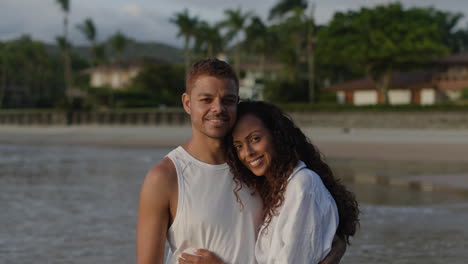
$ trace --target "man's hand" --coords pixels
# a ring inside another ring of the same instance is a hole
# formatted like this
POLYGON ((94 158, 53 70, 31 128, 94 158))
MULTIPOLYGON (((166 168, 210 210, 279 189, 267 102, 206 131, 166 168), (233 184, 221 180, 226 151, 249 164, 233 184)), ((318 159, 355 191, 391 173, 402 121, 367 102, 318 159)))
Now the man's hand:
POLYGON ((319 263, 322 264, 339 264, 340 261, 344 254, 346 250, 346 245, 345 241, 340 238, 336 235, 335 235, 332 243, 332 247, 331 250, 327 256, 319 263))
POLYGON ((193 255, 185 253, 182 253, 181 258, 178 259, 178 263, 181 264, 190 264, 194 263, 199 264, 224 264, 222 260, 213 253, 207 250, 201 249, 199 249, 194 252, 198 255, 193 255))

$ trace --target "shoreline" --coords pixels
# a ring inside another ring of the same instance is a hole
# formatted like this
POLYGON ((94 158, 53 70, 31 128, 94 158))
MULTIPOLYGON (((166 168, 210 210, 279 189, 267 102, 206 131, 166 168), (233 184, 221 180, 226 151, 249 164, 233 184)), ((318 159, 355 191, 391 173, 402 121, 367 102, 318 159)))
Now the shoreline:
MULTIPOLYGON (((303 127, 305 133, 339 172, 341 178, 350 182, 403 186, 422 191, 440 191, 457 193, 468 196, 468 130, 463 130, 373 129, 355 129, 303 127)), ((189 126, 165 126, 159 127, 135 126, 0 126, 0 144, 12 145, 31 145, 42 146, 59 145, 105 147, 115 147, 168 148, 178 146, 190 138, 191 130, 189 126)))

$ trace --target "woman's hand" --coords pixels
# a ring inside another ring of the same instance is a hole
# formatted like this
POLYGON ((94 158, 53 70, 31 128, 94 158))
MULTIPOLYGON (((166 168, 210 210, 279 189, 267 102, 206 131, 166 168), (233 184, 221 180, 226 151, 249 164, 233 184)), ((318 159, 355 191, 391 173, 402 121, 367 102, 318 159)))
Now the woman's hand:
POLYGON ((340 261, 344 254, 346 250, 346 242, 342 239, 335 235, 332 244, 332 248, 328 255, 318 264, 339 264, 340 261))
POLYGON ((224 262, 218 257, 213 253, 207 250, 201 249, 197 249, 194 253, 198 255, 186 254, 188 253, 182 253, 181 258, 178 259, 178 263, 181 264, 193 264, 191 263, 200 264, 224 264, 224 262))

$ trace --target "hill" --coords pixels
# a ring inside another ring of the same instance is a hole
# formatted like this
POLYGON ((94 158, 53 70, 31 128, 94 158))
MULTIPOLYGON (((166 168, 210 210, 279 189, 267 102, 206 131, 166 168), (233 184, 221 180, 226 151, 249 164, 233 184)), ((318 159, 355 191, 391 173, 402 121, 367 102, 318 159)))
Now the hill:
MULTIPOLYGON (((130 42, 127 46, 123 54, 123 59, 130 58, 146 57, 153 58, 163 60, 172 63, 176 64, 180 64, 184 62, 183 55, 183 51, 175 47, 166 44, 155 42, 130 42)), ((90 46, 73 46, 73 52, 84 58, 89 58, 91 55, 90 46)), ((59 49, 56 45, 52 44, 45 44, 46 49, 49 53, 54 54, 59 54, 59 49)), ((107 48, 108 53, 107 54, 109 58, 113 58, 112 48, 107 48)))

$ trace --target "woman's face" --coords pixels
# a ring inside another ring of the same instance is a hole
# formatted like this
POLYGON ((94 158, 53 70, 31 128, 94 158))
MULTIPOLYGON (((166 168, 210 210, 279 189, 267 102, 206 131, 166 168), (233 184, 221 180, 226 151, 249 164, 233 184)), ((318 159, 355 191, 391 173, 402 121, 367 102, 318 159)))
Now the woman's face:
POLYGON ((238 120, 233 130, 232 137, 233 135, 233 144, 239 159, 251 172, 257 176, 265 176, 271 164, 274 151, 272 140, 272 136, 270 132, 259 118, 251 114, 246 114, 238 120))

